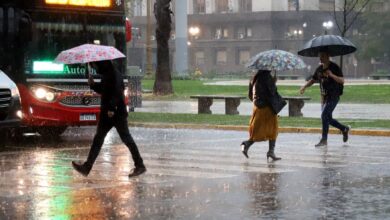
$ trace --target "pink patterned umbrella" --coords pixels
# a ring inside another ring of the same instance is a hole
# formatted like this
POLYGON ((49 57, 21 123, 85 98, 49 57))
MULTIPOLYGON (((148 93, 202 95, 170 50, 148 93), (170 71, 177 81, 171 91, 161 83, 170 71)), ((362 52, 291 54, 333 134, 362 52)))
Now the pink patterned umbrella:
POLYGON ((80 46, 79 46, 63 51, 56 57, 55 62, 59 63, 70 64, 82 63, 86 63, 105 60, 111 60, 125 57, 125 55, 115 48, 110 46, 97 45, 93 44, 85 44, 80 46))

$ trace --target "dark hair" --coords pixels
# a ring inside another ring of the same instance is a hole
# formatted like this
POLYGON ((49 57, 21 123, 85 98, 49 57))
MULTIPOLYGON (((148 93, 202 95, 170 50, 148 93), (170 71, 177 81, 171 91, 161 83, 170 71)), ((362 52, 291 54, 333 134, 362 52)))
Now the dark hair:
POLYGON ((103 75, 104 73, 111 72, 115 69, 114 68, 112 61, 108 60, 105 60, 101 61, 93 62, 96 64, 97 68, 97 70, 96 70, 98 74, 103 75))
POLYGON ((252 80, 252 83, 255 83, 259 77, 260 74, 269 74, 272 72, 269 70, 258 70, 258 71, 254 76, 252 80))

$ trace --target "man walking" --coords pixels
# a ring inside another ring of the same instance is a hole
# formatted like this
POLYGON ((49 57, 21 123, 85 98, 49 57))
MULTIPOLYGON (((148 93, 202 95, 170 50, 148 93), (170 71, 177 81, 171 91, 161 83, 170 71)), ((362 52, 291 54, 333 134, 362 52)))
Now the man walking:
POLYGON ((319 56, 321 63, 310 80, 303 86, 301 87, 300 92, 302 94, 304 93, 306 88, 312 86, 315 82, 319 82, 320 86, 321 94, 321 102, 322 112, 321 116, 322 122, 322 137, 319 143, 315 145, 316 147, 325 146, 327 145, 327 141, 329 129, 329 124, 337 128, 342 132, 343 136, 343 141, 347 143, 350 128, 340 123, 332 117, 332 113, 336 107, 343 92, 343 88, 344 80, 342 72, 338 65, 330 61, 330 57, 327 51, 319 52, 319 56))
POLYGON ((98 61, 91 64, 98 74, 103 76, 100 83, 95 83, 91 75, 89 76, 88 83, 93 90, 101 95, 101 101, 100 116, 95 136, 86 162, 80 163, 72 161, 72 165, 74 169, 86 177, 92 168, 95 161, 98 156, 106 136, 112 127, 115 127, 122 141, 124 142, 131 152, 135 167, 129 175, 129 177, 135 177, 147 171, 145 167, 137 146, 129 132, 127 120, 128 115, 124 99, 124 87, 122 75, 114 67, 111 61, 98 61))

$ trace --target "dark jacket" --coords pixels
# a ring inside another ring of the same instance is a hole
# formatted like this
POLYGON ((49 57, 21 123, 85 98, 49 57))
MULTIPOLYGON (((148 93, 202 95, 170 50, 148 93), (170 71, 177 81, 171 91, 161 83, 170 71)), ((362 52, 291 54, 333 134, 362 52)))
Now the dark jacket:
POLYGON ((101 114, 106 115, 108 111, 114 112, 114 115, 121 116, 128 116, 127 111, 125 103, 123 78, 119 71, 118 71, 112 66, 111 70, 102 71, 97 73, 103 76, 100 83, 94 83, 90 88, 101 95, 101 114))
MULTIPOLYGON (((313 76, 312 77, 313 80, 320 83, 321 94, 327 99, 330 99, 337 98, 343 94, 343 85, 339 83, 338 83, 333 79, 329 77, 323 77, 323 72, 327 71, 326 70, 325 68, 324 70, 322 65, 320 65, 316 70, 313 76)), ((341 70, 338 65, 332 62, 330 62, 328 69, 334 74, 339 77, 343 77, 343 74, 341 70)))
POLYGON ((267 106, 271 107, 275 114, 279 113, 282 108, 286 105, 286 101, 281 97, 277 91, 277 88, 275 84, 275 80, 272 77, 269 71, 262 71, 260 70, 255 76, 249 85, 249 91, 248 95, 250 100, 259 108, 267 106), (255 91, 255 94, 253 94, 253 87, 255 91))

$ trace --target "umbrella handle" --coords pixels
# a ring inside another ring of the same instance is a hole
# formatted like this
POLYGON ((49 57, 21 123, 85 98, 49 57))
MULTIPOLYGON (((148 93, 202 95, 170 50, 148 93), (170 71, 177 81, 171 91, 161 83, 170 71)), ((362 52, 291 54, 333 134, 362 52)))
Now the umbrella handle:
POLYGON ((85 77, 88 79, 91 74, 91 67, 89 63, 86 63, 86 68, 85 77))

